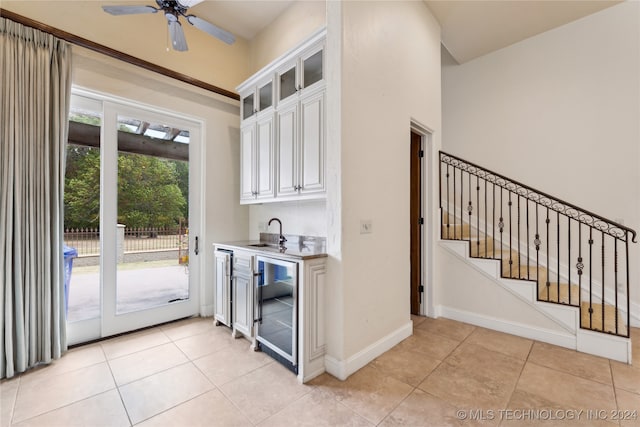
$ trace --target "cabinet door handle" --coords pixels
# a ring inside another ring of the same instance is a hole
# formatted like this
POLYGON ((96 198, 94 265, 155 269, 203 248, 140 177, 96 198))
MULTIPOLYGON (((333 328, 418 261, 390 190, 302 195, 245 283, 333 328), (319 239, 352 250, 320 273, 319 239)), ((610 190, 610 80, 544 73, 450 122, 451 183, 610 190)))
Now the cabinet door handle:
POLYGON ((199 240, 197 235, 195 238, 195 246, 194 251, 195 255, 198 255, 199 253, 199 240))

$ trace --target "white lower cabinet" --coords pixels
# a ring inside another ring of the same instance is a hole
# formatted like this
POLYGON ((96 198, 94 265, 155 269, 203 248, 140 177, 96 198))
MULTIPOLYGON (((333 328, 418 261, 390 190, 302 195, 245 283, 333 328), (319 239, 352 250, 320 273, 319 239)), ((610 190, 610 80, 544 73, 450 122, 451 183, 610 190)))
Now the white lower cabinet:
POLYGON ((254 257, 252 253, 245 253, 238 251, 234 251, 233 264, 234 262, 233 275, 232 295, 233 307, 233 323, 232 332, 233 336, 237 338, 243 335, 249 339, 253 338, 254 309, 253 290, 254 264, 254 257))
MULTIPOLYGON (((251 342, 251 347, 256 348, 254 323, 257 307, 255 283, 257 273, 256 255, 264 255, 270 258, 279 259, 277 255, 239 249, 233 246, 216 245, 215 256, 215 324, 224 324, 232 327, 232 335, 237 338, 244 336, 251 342), (233 252, 223 252, 216 249, 225 249, 233 252)), ((325 351, 324 310, 326 265, 326 257, 295 260, 290 258, 281 259, 298 264, 297 303, 298 310, 296 323, 297 331, 297 347, 298 381, 307 382, 325 372, 324 357, 325 351)))
POLYGON ((326 258, 314 258, 301 262, 300 269, 302 273, 299 278, 299 317, 298 329, 299 355, 298 378, 300 382, 305 383, 325 372, 324 356, 326 347, 325 340, 325 296, 326 258))
POLYGON ((216 325, 223 324, 227 326, 231 326, 231 266, 231 253, 226 251, 216 251, 214 247, 215 261, 215 288, 214 293, 215 297, 214 308, 214 317, 216 325))

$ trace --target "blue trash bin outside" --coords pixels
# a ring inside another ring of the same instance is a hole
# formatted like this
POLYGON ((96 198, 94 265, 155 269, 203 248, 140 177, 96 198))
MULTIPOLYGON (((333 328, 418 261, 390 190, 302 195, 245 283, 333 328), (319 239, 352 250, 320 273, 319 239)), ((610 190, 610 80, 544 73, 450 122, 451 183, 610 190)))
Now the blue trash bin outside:
POLYGON ((78 254, 76 249, 68 246, 64 246, 63 250, 64 256, 64 269, 65 273, 64 282, 65 306, 65 313, 69 312, 68 311, 68 298, 69 288, 71 277, 72 272, 73 258, 77 257, 78 254))

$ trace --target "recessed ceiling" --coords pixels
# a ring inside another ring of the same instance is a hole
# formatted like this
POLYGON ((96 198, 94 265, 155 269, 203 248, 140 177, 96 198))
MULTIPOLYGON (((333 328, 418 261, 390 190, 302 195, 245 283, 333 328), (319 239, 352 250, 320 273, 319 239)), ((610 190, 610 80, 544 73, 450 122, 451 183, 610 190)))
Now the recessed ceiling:
POLYGON ((444 46, 458 63, 463 63, 531 37, 581 18, 617 4, 622 1, 585 1, 579 0, 565 1, 445 1, 424 0, 440 24, 442 31, 441 39, 444 46))

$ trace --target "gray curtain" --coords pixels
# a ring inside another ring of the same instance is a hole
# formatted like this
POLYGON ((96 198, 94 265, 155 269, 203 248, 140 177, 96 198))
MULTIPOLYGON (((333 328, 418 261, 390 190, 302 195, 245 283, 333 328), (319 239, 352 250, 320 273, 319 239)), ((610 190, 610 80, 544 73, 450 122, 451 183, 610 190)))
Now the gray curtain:
POLYGON ((53 36, 0 17, 0 280, 3 286, 0 298, 0 378, 11 377, 41 363, 48 363, 57 358, 66 350, 63 255, 63 191, 71 77, 71 46, 53 36))

